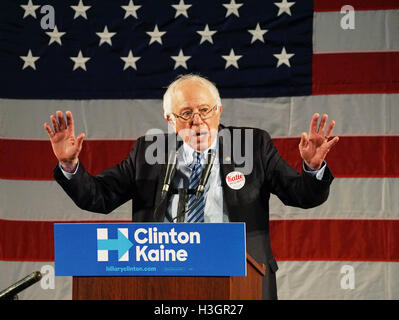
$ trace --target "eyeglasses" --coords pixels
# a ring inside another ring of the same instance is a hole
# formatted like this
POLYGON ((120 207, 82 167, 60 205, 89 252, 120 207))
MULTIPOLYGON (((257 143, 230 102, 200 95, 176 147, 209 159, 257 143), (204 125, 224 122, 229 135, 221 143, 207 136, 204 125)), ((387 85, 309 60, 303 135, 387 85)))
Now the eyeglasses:
POLYGON ((204 120, 209 119, 215 115, 215 110, 216 110, 218 106, 216 105, 213 107, 209 107, 211 106, 204 104, 206 105, 200 105, 198 108, 198 112, 194 112, 191 110, 187 110, 183 112, 179 115, 173 113, 174 116, 185 122, 189 122, 193 120, 196 113, 197 114, 202 118, 200 119, 204 120))

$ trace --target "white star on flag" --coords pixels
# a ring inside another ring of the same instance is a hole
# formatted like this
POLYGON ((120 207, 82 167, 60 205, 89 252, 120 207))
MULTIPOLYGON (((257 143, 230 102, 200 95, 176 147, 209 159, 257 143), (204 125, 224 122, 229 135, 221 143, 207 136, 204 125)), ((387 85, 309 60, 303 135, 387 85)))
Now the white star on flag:
POLYGON ((39 59, 39 56, 33 56, 31 50, 29 50, 27 56, 20 56, 20 58, 24 61, 24 65, 23 65, 22 69, 29 67, 34 68, 32 69, 36 70, 35 62, 39 59))
POLYGON ((132 17, 137 18, 137 13, 136 11, 142 6, 140 5, 134 5, 133 1, 131 0, 127 6, 120 6, 126 11, 125 14, 124 19, 125 19, 130 16, 134 16, 132 17))
POLYGON ((146 32, 151 38, 149 44, 150 45, 155 42, 159 42, 162 46, 162 41, 161 37, 167 32, 160 32, 156 24, 154 30, 155 31, 150 32, 146 32))
POLYGON ((86 11, 92 7, 90 6, 84 6, 82 0, 79 0, 79 4, 76 6, 71 6, 72 9, 76 11, 75 12, 74 19, 79 18, 77 17, 81 16, 86 19, 87 19, 86 11))
POLYGON ((293 54, 287 53, 285 47, 283 47, 281 53, 279 54, 274 54, 272 55, 278 59, 277 65, 277 69, 280 65, 284 64, 288 66, 288 67, 292 67, 290 65, 289 59, 295 55, 296 54, 293 54))
POLYGON ((260 40, 261 42, 265 42, 264 41, 263 35, 269 31, 265 29, 263 30, 261 29, 259 23, 257 23, 256 28, 252 30, 248 30, 248 32, 252 34, 252 38, 251 43, 255 42, 256 40, 260 40))
POLYGON ((99 46, 100 46, 104 43, 107 43, 112 46, 112 42, 111 38, 117 33, 113 32, 109 32, 107 28, 107 26, 105 26, 103 32, 96 32, 96 33, 100 38, 99 46))
POLYGON ((208 41, 213 44, 213 42, 212 35, 216 33, 217 31, 210 30, 208 25, 207 23, 203 31, 197 31, 197 33, 201 35, 201 39, 200 43, 201 45, 204 41, 208 41))
POLYGON ((121 58, 125 63, 123 71, 130 67, 136 70, 137 70, 136 66, 136 62, 141 58, 139 57, 134 57, 131 50, 130 49, 128 56, 124 57, 121 57, 121 58))
POLYGON ((53 30, 54 31, 48 32, 45 33, 49 36, 50 36, 49 45, 50 45, 54 42, 56 42, 62 45, 61 38, 65 33, 66 32, 59 32, 57 28, 57 26, 55 26, 53 30))
POLYGON ((229 4, 223 4, 223 6, 227 9, 226 16, 224 17, 228 17, 231 14, 233 14, 239 17, 238 7, 239 8, 244 4, 240 3, 235 3, 235 0, 231 0, 229 4))
POLYGON ((280 8, 279 9, 277 16, 279 16, 283 13, 286 13, 291 16, 291 14, 290 7, 294 5, 296 3, 294 2, 287 2, 287 0, 282 0, 282 2, 278 3, 273 3, 280 8))
POLYGON ((186 5, 184 2, 184 0, 180 0, 179 4, 177 5, 172 5, 176 10, 175 18, 179 16, 179 15, 183 15, 188 18, 188 15, 187 10, 193 5, 186 5))
POLYGON ((178 56, 171 56, 172 59, 175 60, 175 64, 174 69, 175 69, 180 66, 181 66, 186 69, 187 69, 187 66, 186 61, 190 59, 192 57, 190 56, 184 56, 182 49, 181 48, 178 56))
POLYGON ((80 50, 77 57, 70 57, 71 60, 75 62, 74 63, 73 71, 77 69, 77 68, 81 68, 86 71, 86 67, 85 63, 92 58, 88 57, 84 57, 82 54, 81 50, 80 50))
POLYGON ((25 10, 23 18, 25 18, 30 15, 36 18, 36 14, 35 10, 36 10, 41 6, 39 5, 33 5, 32 0, 29 0, 27 4, 25 5, 19 5, 25 10))
POLYGON ((238 65, 237 61, 243 56, 241 55, 235 55, 234 51, 235 50, 231 49, 230 54, 227 56, 222 56, 222 58, 226 60, 226 63, 225 68, 226 70, 229 66, 233 66, 237 68, 237 69, 239 68, 238 65))

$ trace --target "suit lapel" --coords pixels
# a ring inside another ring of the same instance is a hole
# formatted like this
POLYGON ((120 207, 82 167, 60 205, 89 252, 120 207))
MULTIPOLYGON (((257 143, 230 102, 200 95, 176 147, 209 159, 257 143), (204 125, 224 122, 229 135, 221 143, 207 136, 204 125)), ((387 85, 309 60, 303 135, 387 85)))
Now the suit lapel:
POLYGON ((164 160, 165 160, 163 164, 158 164, 159 168, 158 183, 156 191, 155 200, 155 211, 153 217, 154 221, 160 222, 164 222, 165 218, 168 213, 167 212, 170 197, 170 193, 161 203, 161 195, 166 172, 169 155, 168 151, 172 152, 172 150, 169 150, 169 139, 170 139, 176 142, 171 148, 176 148, 177 151, 182 145, 182 140, 178 139, 176 134, 172 134, 172 136, 168 136, 168 138, 166 141, 165 156, 164 160))
POLYGON ((159 222, 163 222, 166 214, 167 208, 163 202, 162 205, 160 200, 161 196, 161 192, 163 187, 163 182, 166 172, 166 164, 159 164, 159 170, 158 181, 155 198, 155 208, 153 216, 154 221, 159 222))
POLYGON ((226 130, 221 124, 219 127, 219 132, 220 134, 218 138, 219 148, 219 154, 220 172, 223 191, 223 195, 224 205, 226 205, 230 221, 232 221, 231 218, 232 207, 231 205, 236 197, 236 192, 226 184, 226 176, 231 172, 235 171, 235 167, 234 162, 232 148, 230 132, 227 134, 226 130), (224 130, 227 135, 222 134, 224 130))

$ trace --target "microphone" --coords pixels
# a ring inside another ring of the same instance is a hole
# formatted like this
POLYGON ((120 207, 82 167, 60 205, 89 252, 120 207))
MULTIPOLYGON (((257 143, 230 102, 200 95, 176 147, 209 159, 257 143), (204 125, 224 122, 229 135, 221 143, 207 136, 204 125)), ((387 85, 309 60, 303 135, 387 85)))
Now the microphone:
POLYGON ((37 271, 35 271, 30 274, 24 278, 12 285, 6 289, 0 292, 0 300, 9 300, 14 299, 14 298, 18 293, 32 285, 37 282, 42 278, 42 276, 41 272, 37 271))
POLYGON ((204 191, 206 185, 209 178, 212 167, 216 156, 216 152, 214 149, 210 149, 208 152, 207 164, 206 164, 204 169, 202 171, 201 177, 199 183, 196 194, 196 199, 200 199, 199 198, 204 191))
POLYGON ((167 194, 173 177, 175 173, 177 156, 178 156, 178 151, 175 151, 170 154, 167 166, 166 173, 164 179, 163 186, 161 194, 161 199, 165 198, 167 194))

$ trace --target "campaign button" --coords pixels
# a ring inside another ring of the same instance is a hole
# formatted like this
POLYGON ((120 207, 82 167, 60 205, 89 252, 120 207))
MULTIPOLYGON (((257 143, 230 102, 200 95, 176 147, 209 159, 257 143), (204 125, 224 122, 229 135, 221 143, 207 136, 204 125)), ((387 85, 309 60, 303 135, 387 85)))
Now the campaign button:
POLYGON ((241 189, 245 184, 245 178, 244 174, 238 171, 232 171, 234 172, 230 172, 226 177, 226 182, 228 186, 232 189, 237 190, 241 189))

